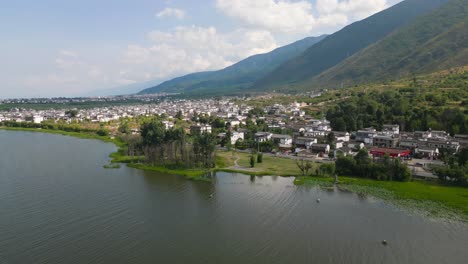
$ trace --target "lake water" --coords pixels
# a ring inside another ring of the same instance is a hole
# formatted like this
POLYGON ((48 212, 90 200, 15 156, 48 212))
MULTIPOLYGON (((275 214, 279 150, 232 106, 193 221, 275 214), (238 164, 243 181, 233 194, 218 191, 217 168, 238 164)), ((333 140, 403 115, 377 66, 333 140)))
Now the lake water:
POLYGON ((48 134, 0 131, 0 264, 49 263, 284 263, 468 263, 468 228, 465 224, 431 220, 399 210, 378 200, 360 197, 352 192, 326 191, 316 187, 295 187, 292 178, 270 177, 252 177, 239 174, 217 173, 213 184, 188 181, 182 177, 145 172, 125 167, 118 169, 102 169, 109 159, 107 155, 116 149, 112 144, 48 134), (380 244, 383 239, 389 241, 387 246, 380 244))

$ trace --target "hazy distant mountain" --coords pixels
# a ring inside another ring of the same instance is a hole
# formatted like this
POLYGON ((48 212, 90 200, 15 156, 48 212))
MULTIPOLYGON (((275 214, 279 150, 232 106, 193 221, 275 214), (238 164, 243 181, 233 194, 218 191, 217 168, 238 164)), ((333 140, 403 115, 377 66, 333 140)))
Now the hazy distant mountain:
POLYGON ((302 83, 303 88, 313 85, 324 84, 330 86, 347 85, 396 79, 415 74, 428 73, 460 66, 468 65, 468 0, 452 0, 426 16, 418 18, 412 23, 394 32, 382 40, 358 53, 336 66, 315 77, 302 83))
POLYGON ((117 87, 95 90, 82 95, 80 96, 106 96, 125 95, 136 94, 142 90, 148 87, 150 87, 158 84, 161 83, 161 80, 152 80, 150 81, 130 84, 117 87))
POLYGON ((356 22, 329 36, 320 42, 306 50, 303 54, 292 59, 283 64, 269 74, 255 83, 252 88, 256 90, 277 89, 281 88, 293 89, 297 86, 327 70, 362 50, 386 37, 387 35, 401 27, 405 26, 414 21, 416 18, 429 13, 449 0, 406 0, 392 7, 361 21, 356 22))
POLYGON ((222 70, 216 71, 195 73, 176 78, 165 82, 159 85, 146 89, 139 93, 144 94, 163 92, 177 92, 207 94, 234 93, 250 87, 253 83, 267 74, 286 61, 294 57, 299 55, 307 49, 325 38, 325 35, 317 37, 309 37, 304 39, 277 49, 271 52, 250 57, 222 70))

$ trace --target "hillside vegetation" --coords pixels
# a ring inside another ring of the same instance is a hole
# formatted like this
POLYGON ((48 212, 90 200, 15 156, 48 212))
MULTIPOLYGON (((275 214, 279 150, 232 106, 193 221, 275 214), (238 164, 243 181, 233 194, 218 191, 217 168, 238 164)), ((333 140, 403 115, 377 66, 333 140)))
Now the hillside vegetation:
POLYGON ((445 130, 452 134, 468 134, 468 73, 467 68, 459 68, 428 75, 423 75, 390 83, 386 85, 367 85, 329 92, 327 96, 333 94, 337 97, 343 97, 347 98, 340 101, 331 101, 327 106, 326 117, 331 121, 333 129, 343 131, 353 131, 371 126, 382 129, 383 124, 399 124, 404 131, 426 130, 430 129, 439 130, 445 130))
POLYGON ((309 79, 334 66, 358 52, 379 41, 395 30, 412 22, 418 17, 429 13, 448 1, 446 0, 407 0, 361 21, 352 24, 329 36, 322 41, 306 50, 302 55, 292 59, 283 64, 270 74, 256 82, 252 88, 257 90, 290 89, 294 90, 295 87, 303 84, 302 82, 309 79))
POLYGON ((374 82, 396 79, 414 74, 428 73, 454 67, 468 65, 468 0, 451 0, 450 2, 428 15, 418 18, 415 22, 396 31, 377 43, 363 50, 336 66, 323 73, 319 76, 308 80, 302 84, 303 88, 310 86, 316 86, 320 84, 330 86, 350 85, 359 83, 374 82))

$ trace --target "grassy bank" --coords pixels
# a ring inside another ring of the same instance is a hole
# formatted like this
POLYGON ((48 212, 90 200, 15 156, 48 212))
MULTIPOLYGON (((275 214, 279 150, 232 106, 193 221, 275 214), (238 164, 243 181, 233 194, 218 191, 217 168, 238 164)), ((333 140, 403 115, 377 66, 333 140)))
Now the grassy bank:
MULTIPOLYGON (((301 176, 301 172, 297 166, 295 161, 290 159, 284 158, 275 157, 263 155, 263 163, 255 163, 255 168, 250 168, 250 154, 246 153, 236 152, 226 152, 217 152, 218 159, 222 161, 223 166, 219 166, 219 170, 230 172, 237 172, 257 176, 273 175, 278 176, 301 176), (237 166, 235 165, 237 160, 237 166)), ((314 168, 311 170, 315 170, 315 166, 314 168)))
POLYGON ((130 163, 126 165, 132 168, 139 169, 147 171, 153 171, 161 173, 177 175, 180 175, 185 177, 188 179, 193 180, 197 180, 211 182, 211 179, 205 177, 203 176, 210 172, 210 170, 184 169, 173 169, 165 167, 159 166, 155 166, 147 165, 139 163, 130 163))
MULTIPOLYGON (((416 181, 408 182, 402 182, 380 181, 365 179, 345 177, 339 177, 338 189, 339 188, 355 192, 359 194, 372 196, 395 203, 404 207, 417 210, 437 217, 461 218, 465 221, 468 221, 468 188, 448 186, 443 185, 433 182, 416 181)), ((329 186, 333 185, 334 178, 308 177, 298 177, 295 181, 295 185, 302 185, 306 184, 329 186)))

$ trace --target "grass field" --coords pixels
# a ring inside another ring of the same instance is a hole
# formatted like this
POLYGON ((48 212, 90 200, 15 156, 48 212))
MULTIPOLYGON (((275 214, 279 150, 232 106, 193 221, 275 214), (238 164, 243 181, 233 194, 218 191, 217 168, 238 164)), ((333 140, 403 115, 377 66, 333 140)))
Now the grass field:
MULTIPOLYGON (((246 153, 234 152, 218 152, 218 158, 224 166, 218 166, 221 170, 228 171, 234 171, 243 173, 251 175, 266 175, 289 176, 302 176, 301 172, 296 164, 294 160, 284 158, 274 157, 263 155, 263 163, 255 163, 255 167, 253 168, 250 167, 250 154, 246 153), (235 166, 235 160, 237 160, 238 167, 235 166)), ((315 170, 315 167, 311 170, 311 171, 315 170)), ((256 155, 255 158, 256 161, 256 155)))

